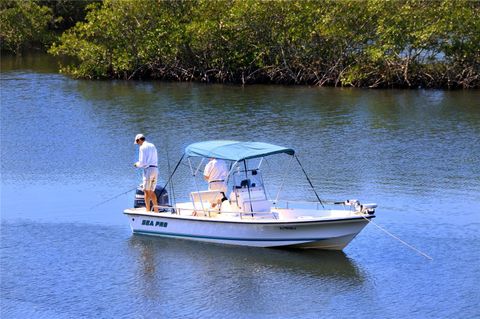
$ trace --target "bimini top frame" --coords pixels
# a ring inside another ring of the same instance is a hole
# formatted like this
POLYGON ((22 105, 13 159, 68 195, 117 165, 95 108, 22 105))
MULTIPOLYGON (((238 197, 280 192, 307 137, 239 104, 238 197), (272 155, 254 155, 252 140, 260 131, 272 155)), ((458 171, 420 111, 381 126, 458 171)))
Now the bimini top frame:
POLYGON ((243 142, 228 140, 212 140, 210 141, 206 141, 194 143, 187 146, 183 155, 177 164, 174 170, 167 181, 165 187, 170 181, 184 157, 188 158, 193 177, 195 177, 203 160, 202 161, 197 169, 193 169, 190 160, 191 157, 211 158, 226 160, 234 162, 231 168, 227 178, 228 179, 237 163, 243 161, 244 163, 245 172, 247 171, 246 162, 247 159, 262 158, 271 155, 284 153, 295 157, 306 177, 319 202, 323 205, 322 201, 319 197, 302 165, 301 164, 293 149, 267 143, 259 142, 243 142))

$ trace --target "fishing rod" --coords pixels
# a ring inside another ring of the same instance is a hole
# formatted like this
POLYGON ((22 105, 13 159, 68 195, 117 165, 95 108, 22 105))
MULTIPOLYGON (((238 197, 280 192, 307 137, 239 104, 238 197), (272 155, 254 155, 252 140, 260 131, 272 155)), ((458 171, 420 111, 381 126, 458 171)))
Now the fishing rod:
POLYGON ((170 175, 167 181, 163 187, 165 190, 166 188, 170 182, 173 176, 177 170, 182 161, 185 156, 185 154, 183 154, 178 162, 175 167, 173 171, 170 175))
POLYGON ((297 161, 305 176, 313 191, 314 192, 317 199, 323 208, 325 208, 323 203, 316 191, 308 175, 302 165, 297 155, 293 155, 297 161))
MULTIPOLYGON (((168 141, 168 137, 166 137, 165 140, 165 148, 166 152, 167 164, 168 175, 171 176, 171 169, 169 156, 168 145, 169 145, 168 141)), ((175 205, 175 199, 174 186, 173 179, 171 183, 170 182, 171 200, 170 202, 172 207, 173 206, 175 205)), ((170 195, 169 198, 170 200, 170 195)))

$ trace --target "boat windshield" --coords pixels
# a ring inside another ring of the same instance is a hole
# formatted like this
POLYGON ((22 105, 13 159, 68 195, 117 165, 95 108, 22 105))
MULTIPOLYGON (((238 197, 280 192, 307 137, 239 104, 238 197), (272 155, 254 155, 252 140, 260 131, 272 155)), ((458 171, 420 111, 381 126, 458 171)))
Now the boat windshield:
POLYGON ((233 187, 237 189, 239 188, 243 188, 247 187, 250 188, 259 187, 263 187, 263 179, 261 174, 259 170, 257 169, 249 169, 251 170, 247 170, 247 172, 243 171, 235 171, 232 175, 233 183, 233 187))

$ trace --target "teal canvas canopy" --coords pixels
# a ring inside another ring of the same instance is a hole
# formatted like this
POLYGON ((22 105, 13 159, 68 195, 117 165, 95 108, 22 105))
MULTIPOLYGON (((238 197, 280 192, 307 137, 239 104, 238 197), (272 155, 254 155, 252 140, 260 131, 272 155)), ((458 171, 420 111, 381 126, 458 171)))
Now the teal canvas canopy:
POLYGON ((188 157, 199 157, 214 158, 233 161, 240 161, 246 159, 250 159, 262 157, 275 154, 284 153, 291 155, 295 155, 295 151, 292 149, 267 143, 259 142, 242 142, 226 140, 213 140, 211 141, 205 141, 192 144, 186 147, 185 154, 188 157))

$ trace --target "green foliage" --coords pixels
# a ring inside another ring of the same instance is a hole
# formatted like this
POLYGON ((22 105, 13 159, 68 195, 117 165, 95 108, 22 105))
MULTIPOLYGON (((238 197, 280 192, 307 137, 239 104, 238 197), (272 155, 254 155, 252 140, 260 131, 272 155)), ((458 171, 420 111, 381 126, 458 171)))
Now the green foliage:
POLYGON ((11 0, 5 0, 0 3, 0 38, 2 51, 9 51, 18 53, 26 43, 45 43, 52 35, 47 30, 53 16, 49 8, 39 5, 33 1, 11 0))
POLYGON ((82 21, 85 16, 85 7, 92 3, 99 3, 100 0, 3 0, 0 4, 0 28, 1 51, 20 54, 23 49, 33 47, 45 50, 50 46, 59 33, 75 25, 78 21, 82 21))
POLYGON ((37 0, 39 5, 44 6, 50 8, 53 14, 53 20, 50 25, 50 29, 56 31, 63 31, 72 27, 79 21, 83 21, 86 14, 85 7, 92 3, 98 2, 97 3, 101 2, 101 0, 37 0))
POLYGON ((89 6, 85 20, 66 31, 50 50, 52 54, 74 57, 76 62, 62 69, 76 77, 93 78, 154 78, 190 81, 252 83, 264 82, 273 83, 376 87, 479 87, 480 43, 479 3, 471 1, 401 0, 394 1, 374 0, 356 1, 324 0, 261 1, 257 0, 201 0, 179 1, 139 0, 107 0, 89 6))
POLYGON ((71 66, 64 70, 77 77, 96 78, 110 77, 127 78, 146 72, 155 71, 157 67, 174 63, 184 43, 183 39, 185 32, 181 30, 184 24, 182 20, 189 9, 188 5, 180 2, 164 2, 152 0, 135 0, 111 1, 107 0, 100 4, 89 5, 85 23, 79 23, 73 28, 65 32, 60 39, 60 44, 55 43, 49 51, 54 54, 72 56, 78 59, 81 63, 77 66, 71 66))

